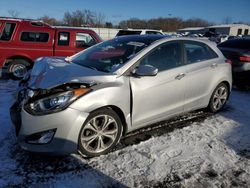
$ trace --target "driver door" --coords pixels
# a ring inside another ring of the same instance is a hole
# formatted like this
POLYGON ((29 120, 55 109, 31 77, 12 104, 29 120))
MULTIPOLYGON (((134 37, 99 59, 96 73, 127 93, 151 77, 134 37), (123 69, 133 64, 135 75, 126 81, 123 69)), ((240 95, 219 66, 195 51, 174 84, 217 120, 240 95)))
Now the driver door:
POLYGON ((183 108, 185 92, 186 91, 185 66, 183 66, 183 61, 182 48, 180 42, 167 42, 157 47, 147 54, 140 60, 139 65, 150 65, 154 67, 158 68, 158 73, 156 76, 152 76, 130 77, 130 82, 132 93, 132 124, 138 127, 164 119, 171 115, 183 112, 183 108))

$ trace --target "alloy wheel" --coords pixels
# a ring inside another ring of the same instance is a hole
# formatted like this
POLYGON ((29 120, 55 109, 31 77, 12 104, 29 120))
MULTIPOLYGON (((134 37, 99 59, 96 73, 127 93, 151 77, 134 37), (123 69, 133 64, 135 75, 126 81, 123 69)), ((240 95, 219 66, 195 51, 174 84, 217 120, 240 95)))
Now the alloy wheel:
POLYGON ((217 111, 221 109, 226 102, 228 97, 228 92, 227 88, 223 85, 221 85, 221 86, 217 88, 214 94, 213 99, 213 108, 217 111))
POLYGON ((13 76, 15 76, 17 78, 23 78, 27 72, 27 69, 25 65, 21 64, 14 64, 13 66, 12 64, 10 71, 12 72, 13 76))
POLYGON ((111 116, 107 115, 99 115, 90 119, 83 128, 82 132, 81 130, 80 141, 82 146, 87 152, 95 154, 102 152, 110 148, 117 139, 118 133, 118 124, 115 119, 111 116))

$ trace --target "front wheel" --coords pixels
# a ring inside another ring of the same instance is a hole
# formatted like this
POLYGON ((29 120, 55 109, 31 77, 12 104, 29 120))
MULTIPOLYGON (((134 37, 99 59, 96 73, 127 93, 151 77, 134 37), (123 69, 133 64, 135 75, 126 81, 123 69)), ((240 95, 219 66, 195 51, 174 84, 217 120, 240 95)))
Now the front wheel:
POLYGON ((28 67, 30 66, 29 62, 25 61, 27 60, 20 59, 16 59, 12 61, 11 61, 8 67, 7 72, 10 78, 15 80, 19 80, 23 78, 27 72, 28 71, 28 67))
POLYGON ((222 84, 219 84, 213 92, 211 97, 210 100, 208 107, 209 111, 213 112, 214 113, 222 109, 224 105, 225 105, 229 95, 229 90, 226 84, 224 83, 220 83, 222 84))
POLYGON ((119 141, 121 137, 123 128, 122 125, 121 121, 119 117, 113 110, 109 109, 100 109, 102 110, 98 110, 91 113, 85 122, 80 132, 78 141, 79 151, 82 155, 89 157, 93 157, 109 153, 119 141))

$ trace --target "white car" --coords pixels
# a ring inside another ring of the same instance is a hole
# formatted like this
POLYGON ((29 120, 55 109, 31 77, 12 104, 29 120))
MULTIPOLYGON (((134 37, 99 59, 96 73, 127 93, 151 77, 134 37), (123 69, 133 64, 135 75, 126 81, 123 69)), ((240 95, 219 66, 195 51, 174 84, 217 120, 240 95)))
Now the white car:
POLYGON ((116 37, 120 36, 129 35, 143 35, 147 34, 160 35, 165 35, 161 30, 157 30, 145 29, 121 29, 123 30, 119 30, 119 31, 116 36, 116 37))

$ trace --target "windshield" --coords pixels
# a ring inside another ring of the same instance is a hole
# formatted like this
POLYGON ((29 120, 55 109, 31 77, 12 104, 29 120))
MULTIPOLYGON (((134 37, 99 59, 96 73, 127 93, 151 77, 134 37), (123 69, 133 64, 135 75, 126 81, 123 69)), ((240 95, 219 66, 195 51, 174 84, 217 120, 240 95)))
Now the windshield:
POLYGON ((122 38, 118 38, 108 41, 104 42, 89 49, 73 57, 70 61, 73 63, 86 67, 100 71, 109 73, 113 72, 119 68, 123 65, 137 53, 149 45, 149 41, 146 42, 142 40, 137 40, 130 38, 131 39, 120 37, 122 38))

